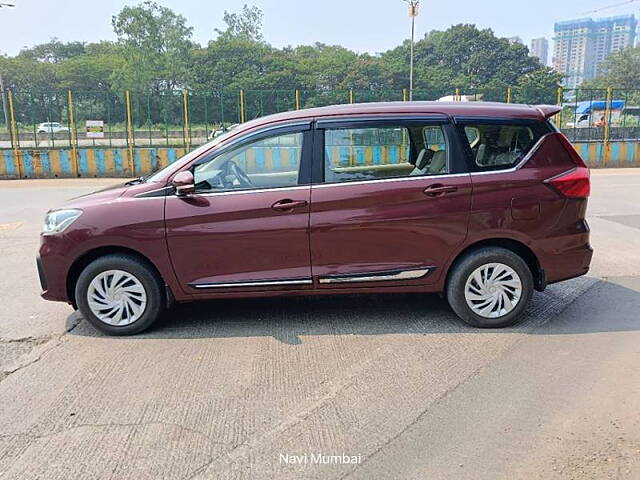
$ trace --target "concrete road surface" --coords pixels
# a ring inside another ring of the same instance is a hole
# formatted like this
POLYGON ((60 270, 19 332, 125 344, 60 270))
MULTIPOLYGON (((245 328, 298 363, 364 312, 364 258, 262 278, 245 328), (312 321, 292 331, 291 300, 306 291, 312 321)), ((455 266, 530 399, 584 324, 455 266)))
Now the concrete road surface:
POLYGON ((640 479, 640 170, 593 171, 593 195, 588 212, 595 254, 591 275, 554 286, 535 296, 524 323, 508 330, 474 330, 463 325, 436 295, 363 296, 220 301, 175 307, 152 332, 132 338, 108 338, 97 332, 67 306, 41 301, 34 262, 43 212, 65 199, 101 187, 107 180, 8 181, 0 183, 0 457, 0 479, 343 479, 576 479, 640 479))

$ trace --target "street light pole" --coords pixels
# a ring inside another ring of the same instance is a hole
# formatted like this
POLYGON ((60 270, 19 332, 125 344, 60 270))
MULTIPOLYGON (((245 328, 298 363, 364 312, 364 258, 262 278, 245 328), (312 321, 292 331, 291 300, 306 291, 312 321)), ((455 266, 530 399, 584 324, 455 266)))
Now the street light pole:
POLYGON ((409 101, 413 101, 413 84, 414 50, 415 19, 418 14, 418 9, 420 4, 420 0, 405 0, 409 5, 409 15, 411 18, 411 33, 410 54, 409 91, 409 101))

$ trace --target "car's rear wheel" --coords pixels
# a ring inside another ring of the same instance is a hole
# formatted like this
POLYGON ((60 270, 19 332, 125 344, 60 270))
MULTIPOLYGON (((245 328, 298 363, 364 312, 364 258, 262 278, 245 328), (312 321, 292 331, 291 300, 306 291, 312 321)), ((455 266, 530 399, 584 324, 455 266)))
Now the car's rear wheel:
POLYGON ((163 307, 163 299, 161 282, 151 267, 145 262, 131 255, 119 254, 111 254, 94 260, 81 273, 76 284, 75 296, 78 307, 85 319, 98 329, 111 335, 130 335, 138 333, 150 327, 158 319, 163 307))
POLYGON ((517 322, 526 308, 532 296, 534 287, 532 273, 524 260, 512 251, 497 247, 483 247, 466 254, 455 263, 447 284, 447 298, 451 307, 460 318, 472 326, 483 328, 497 328, 509 326, 517 322))

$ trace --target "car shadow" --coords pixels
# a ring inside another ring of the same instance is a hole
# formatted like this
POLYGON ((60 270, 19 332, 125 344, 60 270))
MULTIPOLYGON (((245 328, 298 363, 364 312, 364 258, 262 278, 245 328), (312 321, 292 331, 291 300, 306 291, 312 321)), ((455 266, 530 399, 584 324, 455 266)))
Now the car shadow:
MULTIPOLYGON (((602 281, 588 276, 547 287, 544 293, 536 293, 522 321, 513 327, 502 329, 478 329, 467 326, 452 312, 445 300, 434 294, 376 294, 230 299, 173 305, 149 331, 132 337, 120 337, 120 339, 177 339, 269 336, 289 345, 301 344, 305 336, 322 335, 452 334, 519 333, 556 335, 639 330, 640 324, 640 277, 622 277, 614 280, 602 281)), ((107 337, 86 322, 77 311, 67 318, 67 329, 75 336, 107 337)))

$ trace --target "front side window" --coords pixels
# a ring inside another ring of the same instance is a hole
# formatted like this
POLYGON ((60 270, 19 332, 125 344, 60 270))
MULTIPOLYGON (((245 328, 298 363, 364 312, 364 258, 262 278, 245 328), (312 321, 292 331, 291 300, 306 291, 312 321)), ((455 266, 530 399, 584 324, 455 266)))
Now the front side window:
POLYGON ((448 173, 447 143, 441 125, 429 125, 427 126, 395 126, 367 128, 341 128, 325 130, 325 155, 324 170, 325 182, 330 183, 414 176, 437 175, 448 173))
POLYGON ((302 152, 303 132, 297 132, 264 138, 232 149, 215 157, 209 161, 198 165, 194 169, 194 178, 197 192, 215 192, 233 190, 271 188, 296 186, 298 182, 299 170, 302 152))
POLYGON ((470 148, 472 157, 476 166, 482 169, 499 168, 497 167, 508 168, 514 166, 522 160, 534 146, 538 138, 530 126, 522 125, 496 124, 466 124, 463 130, 470 148))

